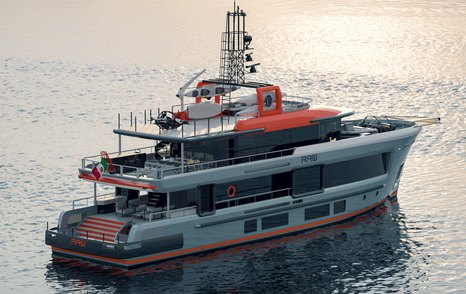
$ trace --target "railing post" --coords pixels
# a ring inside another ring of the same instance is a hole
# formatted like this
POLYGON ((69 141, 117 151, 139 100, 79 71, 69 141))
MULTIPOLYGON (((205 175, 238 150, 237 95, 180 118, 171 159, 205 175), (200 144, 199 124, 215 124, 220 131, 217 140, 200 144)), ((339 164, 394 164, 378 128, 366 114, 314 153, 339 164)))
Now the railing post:
POLYGON ((49 222, 47 220, 47 232, 49 229, 49 222))
POLYGON ((130 114, 130 122, 132 128, 133 122, 133 116, 131 111, 130 114))
POLYGON ((196 122, 198 121, 194 120, 194 136, 196 136, 196 122))
MULTIPOLYGON (((121 138, 121 134, 119 134, 118 137, 119 154, 120 156, 121 152, 122 147, 121 138)), ((122 128, 121 127, 120 113, 118 113, 118 129, 122 128)))
POLYGON ((137 132, 137 118, 135 115, 134 120, 135 128, 135 132, 137 132))
POLYGON ((146 125, 147 118, 146 117, 146 110, 144 110, 144 125, 146 125))
MULTIPOLYGON (((94 184, 94 206, 97 206, 97 187, 95 181, 94 184)), ((88 199, 90 198, 87 198, 86 200, 87 204, 86 202, 86 207, 90 206, 88 204, 88 199)))

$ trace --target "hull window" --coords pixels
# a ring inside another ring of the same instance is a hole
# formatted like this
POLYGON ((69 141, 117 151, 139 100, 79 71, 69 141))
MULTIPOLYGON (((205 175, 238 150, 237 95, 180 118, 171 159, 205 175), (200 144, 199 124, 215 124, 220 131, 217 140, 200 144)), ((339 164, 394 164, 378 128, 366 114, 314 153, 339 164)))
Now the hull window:
POLYGON ((322 205, 309 208, 305 209, 305 221, 323 217, 329 216, 330 212, 330 205, 328 204, 324 205, 322 205))
POLYGON ((262 218, 262 230, 264 230, 280 226, 288 225, 289 222, 288 217, 288 213, 282 213, 284 214, 279 214, 267 217, 262 218))
POLYGON ((300 196, 309 195, 309 193, 318 193, 322 191, 322 166, 318 165, 320 166, 315 166, 298 169, 294 170, 293 175, 293 194, 298 197, 300 196))
POLYGON ((344 212, 345 212, 346 208, 346 200, 341 200, 343 201, 338 201, 334 203, 334 214, 338 214, 344 212))
POLYGON ((249 220, 244 222, 244 233, 249 233, 258 231, 257 230, 257 219, 253 219, 255 220, 249 220))

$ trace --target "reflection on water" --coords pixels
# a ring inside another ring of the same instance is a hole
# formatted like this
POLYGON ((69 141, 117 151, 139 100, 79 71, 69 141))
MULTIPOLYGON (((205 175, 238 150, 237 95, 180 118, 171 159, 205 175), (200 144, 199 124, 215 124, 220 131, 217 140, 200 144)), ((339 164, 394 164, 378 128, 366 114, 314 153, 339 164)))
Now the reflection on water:
MULTIPOLYGON (((421 255, 423 243, 418 243, 414 248, 407 237, 411 229, 404 226, 405 216, 398 211, 398 206, 389 204, 388 208, 384 207, 348 222, 322 229, 288 237, 222 250, 200 256, 182 258, 164 263, 130 271, 114 270, 82 262, 59 259, 51 263, 48 267, 46 278, 49 285, 63 285, 67 289, 76 289, 90 291, 114 288, 133 292, 157 290, 163 293, 183 292, 240 292, 245 291, 260 292, 272 289, 286 293, 316 291, 326 293, 334 291, 365 291, 369 288, 381 291, 396 291, 409 289, 410 279, 421 279, 425 274, 421 270, 404 275, 408 263, 412 262, 411 255, 421 255)), ((423 262, 430 263, 427 255, 423 262)))
MULTIPOLYGON (((466 2, 461 0, 432 1, 426 0, 401 1, 337 0, 332 2, 317 0, 261 0, 240 4, 248 13, 249 32, 253 35, 254 59, 262 63, 255 78, 277 83, 286 93, 314 97, 314 103, 354 108, 359 116, 378 114, 441 116, 443 124, 423 129, 408 157, 399 191, 400 211, 390 206, 387 211, 326 230, 221 251, 202 256, 190 257, 127 273, 87 265, 79 267, 63 260, 51 262, 50 249, 43 244, 46 221, 55 222, 61 210, 71 208, 71 200, 89 196, 92 190, 88 183, 77 180, 76 171, 82 157, 117 148, 117 137, 112 134, 118 112, 128 123, 130 110, 140 117, 144 109, 166 108, 179 102, 175 96, 180 85, 204 67, 210 76, 217 73, 220 33, 224 27, 225 10, 233 8, 231 1, 137 1, 42 1, 25 0, 0 2, 0 218, 0 280, 3 292, 67 292, 73 290, 85 292, 135 292, 139 289, 159 290, 241 292, 251 288, 259 292, 273 289, 297 292, 322 289, 328 291, 417 291, 428 292, 465 291, 466 246, 464 209, 466 182, 465 122, 466 80, 466 2)), ((123 149, 139 146, 138 140, 123 140, 123 149)))

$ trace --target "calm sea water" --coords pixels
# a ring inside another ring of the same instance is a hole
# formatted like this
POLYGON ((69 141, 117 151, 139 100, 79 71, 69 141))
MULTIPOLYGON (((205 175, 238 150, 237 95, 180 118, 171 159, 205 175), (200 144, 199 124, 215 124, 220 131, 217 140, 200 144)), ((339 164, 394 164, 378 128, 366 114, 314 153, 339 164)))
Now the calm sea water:
MULTIPOLYGON (((442 117, 442 124, 424 128, 408 157, 399 191, 399 202, 343 224, 295 236, 247 245, 200 256, 189 257, 130 272, 114 271, 88 264, 52 259, 50 249, 43 243, 46 221, 55 223, 60 211, 71 208, 71 200, 92 195, 92 185, 77 179, 77 171, 81 157, 117 149, 117 137, 112 134, 118 111, 128 121, 130 110, 140 115, 143 109, 165 108, 178 102, 174 93, 193 73, 205 68, 212 77, 216 75, 219 58, 220 34, 224 27, 225 12, 233 6, 231 1, 111 1, 6 0, 0 2, 0 92, 0 281, 2 293, 90 292, 95 293, 158 292, 162 293, 207 292, 354 293, 416 292, 427 293, 466 292, 466 220, 464 209, 466 186, 465 118, 466 86, 466 2, 459 0, 435 1, 334 1, 276 0, 239 3, 248 14, 249 32, 253 35, 254 58, 261 63, 257 77, 278 84, 289 94, 312 96, 316 102, 354 108, 360 118, 370 114, 437 116, 442 117)), ((151 144, 126 139, 123 148, 151 144)))

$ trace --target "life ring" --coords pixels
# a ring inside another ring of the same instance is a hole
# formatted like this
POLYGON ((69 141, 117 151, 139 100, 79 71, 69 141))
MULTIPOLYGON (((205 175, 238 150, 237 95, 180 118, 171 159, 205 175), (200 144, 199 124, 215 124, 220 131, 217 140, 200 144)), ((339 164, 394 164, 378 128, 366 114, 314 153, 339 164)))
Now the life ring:
POLYGON ((227 190, 228 197, 231 198, 235 197, 236 193, 236 189, 235 186, 231 185, 230 185, 227 190))
POLYGON ((265 105, 266 107, 270 107, 272 105, 273 101, 273 99, 271 95, 266 95, 265 100, 265 105))

